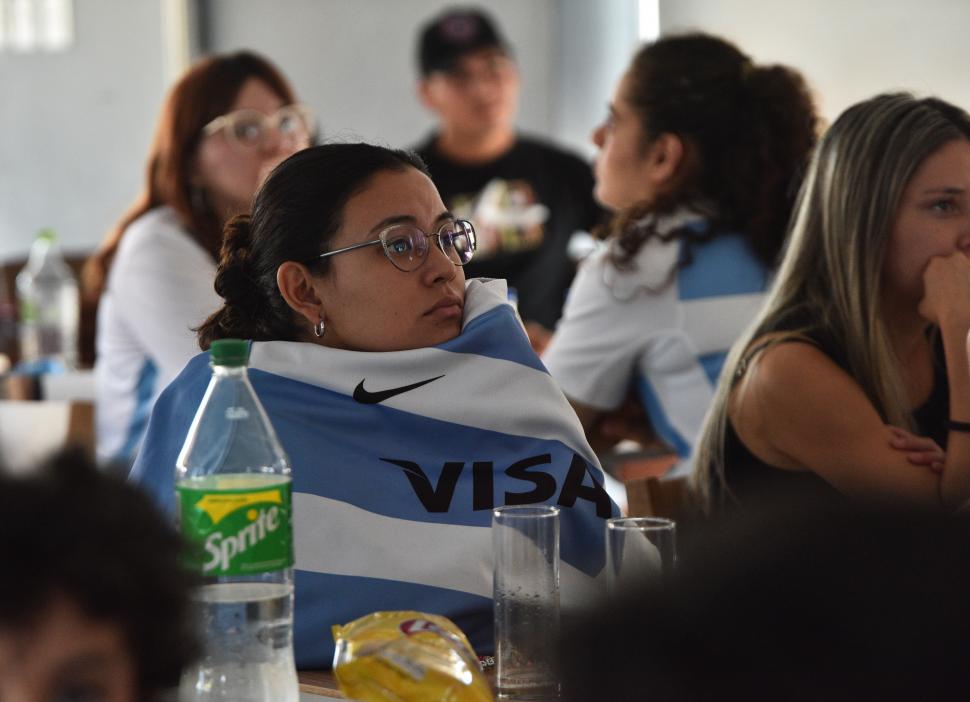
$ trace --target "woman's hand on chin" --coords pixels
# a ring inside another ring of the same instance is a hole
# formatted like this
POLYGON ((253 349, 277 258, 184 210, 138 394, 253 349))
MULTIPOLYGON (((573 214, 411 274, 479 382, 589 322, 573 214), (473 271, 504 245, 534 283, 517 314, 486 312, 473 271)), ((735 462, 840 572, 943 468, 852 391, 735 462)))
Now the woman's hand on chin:
POLYGON ((932 257, 923 273, 924 293, 919 305, 919 313, 925 318, 941 327, 949 324, 970 329, 970 258, 959 250, 947 256, 932 257))

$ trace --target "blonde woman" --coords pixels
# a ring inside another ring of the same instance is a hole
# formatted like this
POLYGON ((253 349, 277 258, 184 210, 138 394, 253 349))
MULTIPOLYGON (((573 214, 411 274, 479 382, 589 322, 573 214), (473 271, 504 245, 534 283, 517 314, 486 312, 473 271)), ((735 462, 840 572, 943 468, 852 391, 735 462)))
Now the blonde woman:
POLYGON ((788 489, 802 496, 840 494, 850 498, 905 501, 953 507, 970 498, 970 381, 966 345, 970 314, 970 115, 939 99, 917 99, 907 94, 886 94, 852 106, 832 125, 820 144, 804 181, 792 225, 787 252, 765 305, 747 334, 732 348, 705 426, 694 472, 695 487, 709 506, 748 501, 769 488, 788 489))

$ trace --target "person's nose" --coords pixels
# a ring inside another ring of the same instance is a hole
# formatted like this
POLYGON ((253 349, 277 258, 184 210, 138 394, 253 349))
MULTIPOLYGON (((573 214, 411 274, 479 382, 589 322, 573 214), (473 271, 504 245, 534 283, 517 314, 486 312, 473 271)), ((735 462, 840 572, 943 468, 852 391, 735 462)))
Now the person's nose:
POLYGON ((957 241, 957 248, 966 255, 970 256, 970 216, 965 221, 962 229, 957 241))
POLYGON ((970 208, 963 203, 960 208, 961 212, 959 227, 956 240, 956 249, 960 251, 966 255, 970 256, 970 208))
POLYGON ((432 285, 452 281, 457 274, 457 266, 444 252, 438 244, 436 237, 431 237, 429 241, 429 249, 425 263, 419 270, 426 285, 432 285))
POLYGON ((469 93, 473 99, 488 100, 492 99, 495 95, 498 89, 498 81, 484 73, 483 75, 474 75, 469 81, 469 93))
POLYGON ((590 138, 592 143, 599 148, 602 148, 604 143, 605 128, 605 124, 599 124, 593 131, 590 138))
POLYGON ((276 158, 283 159, 310 145, 308 137, 294 133, 283 133, 278 128, 274 127, 268 129, 262 145, 264 155, 268 158, 276 158))
POLYGON ((266 157, 272 157, 286 151, 286 143, 287 141, 276 127, 267 126, 264 133, 261 145, 261 150, 266 157))

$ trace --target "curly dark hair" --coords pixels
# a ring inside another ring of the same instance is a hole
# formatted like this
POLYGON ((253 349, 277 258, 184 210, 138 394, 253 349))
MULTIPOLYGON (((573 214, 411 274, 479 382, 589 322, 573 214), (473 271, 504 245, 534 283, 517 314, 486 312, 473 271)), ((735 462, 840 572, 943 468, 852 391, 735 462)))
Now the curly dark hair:
POLYGON ((776 263, 803 173, 817 138, 818 120, 811 95, 800 73, 781 65, 759 66, 733 44, 714 36, 696 33, 665 37, 638 50, 629 68, 628 92, 624 97, 638 116, 644 132, 644 147, 666 132, 681 137, 690 156, 687 168, 673 189, 652 202, 619 213, 609 228, 618 238, 617 265, 629 264, 645 241, 660 234, 641 222, 647 214, 666 214, 685 204, 710 217, 707 231, 678 230, 665 236, 693 241, 708 239, 719 231, 744 232, 753 253, 769 267, 776 263))
POLYGON ((100 473, 82 452, 71 450, 57 455, 37 473, 23 478, 0 474, 0 559, 5 574, 0 579, 0 628, 27 630, 57 596, 67 597, 92 619, 120 624, 136 667, 140 700, 151 700, 161 691, 178 684, 182 669, 193 661, 201 648, 190 615, 191 577, 180 565, 182 541, 146 495, 117 478, 100 473))

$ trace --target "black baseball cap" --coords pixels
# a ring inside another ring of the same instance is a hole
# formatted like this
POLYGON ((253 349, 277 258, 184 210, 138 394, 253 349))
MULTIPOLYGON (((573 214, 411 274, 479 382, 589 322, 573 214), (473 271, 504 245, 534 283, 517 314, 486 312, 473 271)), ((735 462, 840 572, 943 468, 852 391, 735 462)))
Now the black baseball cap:
POLYGON ((420 72, 425 77, 436 71, 451 71, 459 59, 469 53, 488 48, 498 48, 508 53, 508 45, 495 24, 484 12, 476 8, 453 7, 448 9, 425 25, 420 34, 418 57, 420 72))

